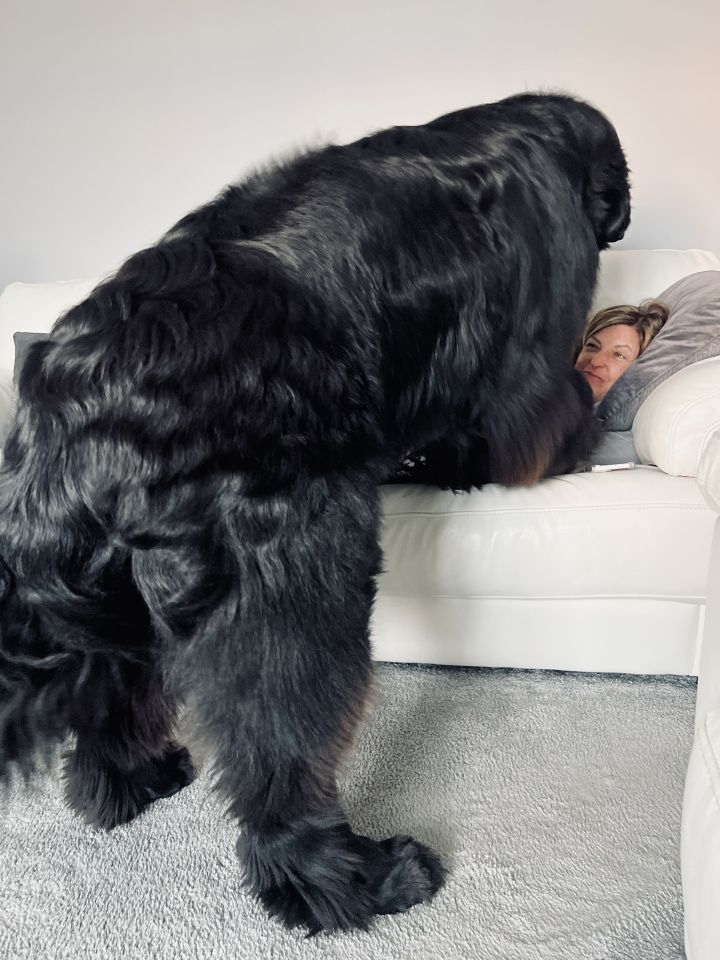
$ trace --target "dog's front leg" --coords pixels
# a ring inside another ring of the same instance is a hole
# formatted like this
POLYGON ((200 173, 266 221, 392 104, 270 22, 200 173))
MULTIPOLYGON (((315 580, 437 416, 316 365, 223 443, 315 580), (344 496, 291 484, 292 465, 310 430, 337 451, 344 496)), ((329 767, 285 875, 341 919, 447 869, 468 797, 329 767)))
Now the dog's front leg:
POLYGON ((378 492, 369 479, 334 477, 308 481, 281 492, 243 497, 241 481, 217 507, 221 518, 215 528, 214 543, 222 542, 227 592, 198 607, 220 576, 217 559, 204 558, 201 542, 186 550, 138 556, 135 568, 137 580, 155 614, 173 665, 167 670, 207 751, 212 755, 216 784, 242 828, 237 848, 249 890, 287 926, 304 925, 314 932, 365 927, 374 914, 396 912, 431 898, 442 882, 443 870, 434 853, 407 836, 378 842, 354 833, 343 811, 336 786, 337 764, 350 746, 364 708, 371 671, 368 622, 380 566, 378 492), (198 574, 195 584, 186 579, 188 570, 198 574))
POLYGON ((435 486, 456 491, 468 491, 474 487, 479 488, 490 480, 490 472, 487 442, 483 436, 463 436, 455 439, 441 438, 406 456, 400 466, 383 482, 389 484, 417 484, 435 486))

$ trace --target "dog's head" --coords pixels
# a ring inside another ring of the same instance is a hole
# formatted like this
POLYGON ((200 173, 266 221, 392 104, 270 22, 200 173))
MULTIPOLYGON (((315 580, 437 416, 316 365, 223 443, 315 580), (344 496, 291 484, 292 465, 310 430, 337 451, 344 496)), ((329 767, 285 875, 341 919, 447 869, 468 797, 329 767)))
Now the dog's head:
POLYGON ((586 212, 593 226, 599 249, 604 249, 612 242, 622 239, 629 225, 631 213, 629 175, 626 160, 615 129, 603 114, 591 107, 585 117, 586 122, 587 164, 583 196, 586 212))
POLYGON ((556 152, 561 163, 568 171, 581 189, 584 208, 592 227, 599 249, 605 249, 609 243, 622 239, 629 225, 631 212, 629 174, 626 159, 615 128, 605 115, 585 101, 560 93, 554 94, 520 94, 500 102, 513 105, 528 112, 532 116, 536 130, 542 129, 547 145, 556 152))

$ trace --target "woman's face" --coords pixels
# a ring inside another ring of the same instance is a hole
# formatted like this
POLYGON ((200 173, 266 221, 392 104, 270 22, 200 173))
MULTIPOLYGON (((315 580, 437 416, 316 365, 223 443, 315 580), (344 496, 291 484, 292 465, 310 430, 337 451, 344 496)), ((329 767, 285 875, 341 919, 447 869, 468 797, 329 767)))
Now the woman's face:
POLYGON ((604 397, 610 388, 640 354, 640 339, 635 327, 623 324, 616 324, 603 329, 589 338, 576 360, 575 367, 582 372, 591 387, 594 401, 598 402, 604 397))

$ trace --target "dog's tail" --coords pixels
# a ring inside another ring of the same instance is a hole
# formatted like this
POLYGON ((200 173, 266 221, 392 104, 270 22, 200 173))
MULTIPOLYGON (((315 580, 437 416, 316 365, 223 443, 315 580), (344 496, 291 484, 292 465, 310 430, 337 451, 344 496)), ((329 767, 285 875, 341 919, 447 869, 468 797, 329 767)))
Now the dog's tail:
POLYGON ((82 680, 83 658, 78 654, 53 648, 52 642, 44 635, 36 616, 21 599, 16 588, 15 577, 5 561, 0 557, 0 782, 6 781, 14 770, 27 780, 40 764, 47 765, 51 760, 54 746, 64 738, 68 728, 73 689, 82 680))

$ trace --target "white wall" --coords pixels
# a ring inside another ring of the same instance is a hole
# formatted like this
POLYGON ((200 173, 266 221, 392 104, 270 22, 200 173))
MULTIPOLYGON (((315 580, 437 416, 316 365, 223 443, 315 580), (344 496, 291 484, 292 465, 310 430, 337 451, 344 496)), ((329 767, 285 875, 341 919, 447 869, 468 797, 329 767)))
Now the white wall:
POLYGON ((529 89, 563 89, 585 97, 606 112, 618 127, 634 176, 634 220, 623 247, 704 247, 720 252, 720 75, 718 48, 720 5, 716 0, 544 0, 353 0, 255 0, 1 0, 0 11, 0 89, 3 144, 0 154, 0 283, 95 276, 113 268, 123 257, 153 240, 178 217, 255 164, 281 151, 330 140, 346 141, 387 125, 424 122, 444 112, 529 89))

